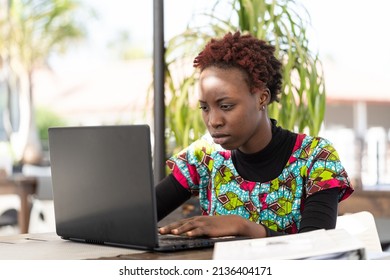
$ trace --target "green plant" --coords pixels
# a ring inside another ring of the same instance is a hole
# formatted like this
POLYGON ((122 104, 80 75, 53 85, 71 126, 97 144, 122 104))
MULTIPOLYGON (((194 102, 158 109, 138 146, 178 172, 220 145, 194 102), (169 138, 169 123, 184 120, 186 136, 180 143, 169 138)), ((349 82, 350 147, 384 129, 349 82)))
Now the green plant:
POLYGON ((11 0, 0 4, 2 10, 5 10, 4 17, 0 17, 0 41, 5 41, 0 46, 0 60, 7 64, 7 68, 20 78, 23 82, 17 85, 18 91, 13 93, 19 94, 21 99, 24 99, 28 105, 24 108, 20 109, 20 130, 26 130, 19 134, 24 136, 28 139, 19 142, 27 144, 23 147, 17 147, 21 150, 18 153, 20 161, 35 163, 39 163, 41 156, 41 150, 39 146, 36 125, 35 127, 33 74, 36 69, 47 65, 48 58, 55 53, 64 53, 70 44, 82 39, 86 37, 85 25, 79 20, 82 18, 86 19, 85 15, 94 15, 92 10, 85 8, 78 0, 11 0), (28 160, 26 155, 30 155, 28 160))
POLYGON ((228 1, 216 0, 210 10, 194 16, 184 32, 173 37, 167 43, 165 62, 166 62, 166 77, 167 101, 166 105, 167 129, 167 138, 175 140, 175 149, 167 153, 180 150, 205 132, 196 100, 196 93, 197 73, 191 67, 193 58, 212 37, 220 37, 229 31, 234 32, 238 30, 250 33, 261 39, 271 42, 276 48, 276 55, 283 63, 283 76, 284 80, 279 103, 275 103, 269 106, 269 116, 275 118, 282 127, 300 132, 307 132, 313 135, 318 135, 324 117, 325 109, 325 89, 321 63, 317 54, 313 54, 309 48, 309 40, 307 36, 307 29, 310 24, 310 19, 306 9, 295 1, 287 0, 234 0, 228 1), (196 22, 207 22, 203 25, 196 25, 196 22), (231 10, 229 15, 221 11, 231 10), (202 21, 196 21, 200 17, 204 17, 202 21))
POLYGON ((67 125, 67 121, 55 112, 47 108, 43 107, 38 107, 35 112, 37 129, 38 129, 39 139, 42 140, 47 141, 48 139, 48 128, 53 127, 61 126, 65 126, 67 125))

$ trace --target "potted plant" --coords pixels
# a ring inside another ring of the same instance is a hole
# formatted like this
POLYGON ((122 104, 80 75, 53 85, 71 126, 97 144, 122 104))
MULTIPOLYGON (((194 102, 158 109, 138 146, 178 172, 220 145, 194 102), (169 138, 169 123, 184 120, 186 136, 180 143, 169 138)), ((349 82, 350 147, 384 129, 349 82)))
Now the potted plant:
POLYGON ((269 41, 276 47, 276 55, 283 63, 283 84, 279 103, 275 103, 269 106, 270 117, 276 119, 282 127, 300 132, 307 132, 314 136, 318 134, 325 115, 325 87, 321 64, 317 54, 310 51, 307 30, 310 25, 310 18, 306 9, 295 1, 281 0, 228 0, 215 0, 210 9, 195 15, 183 32, 167 40, 165 57, 166 69, 166 107, 168 150, 168 154, 176 152, 186 146, 205 132, 205 128, 203 124, 196 100, 196 92, 197 74, 192 67, 192 59, 212 37, 220 37, 229 31, 233 32, 238 30, 250 33, 261 39, 269 41), (201 22, 206 24, 197 24, 201 22))

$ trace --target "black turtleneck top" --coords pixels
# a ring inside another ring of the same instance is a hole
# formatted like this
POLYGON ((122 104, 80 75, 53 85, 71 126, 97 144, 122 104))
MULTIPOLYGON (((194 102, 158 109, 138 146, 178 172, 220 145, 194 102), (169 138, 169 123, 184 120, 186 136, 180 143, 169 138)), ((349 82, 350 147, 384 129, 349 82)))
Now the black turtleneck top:
MULTIPOLYGON (((269 144, 262 150, 256 153, 250 154, 246 154, 238 150, 232 150, 232 159, 235 167, 241 177, 249 181, 260 182, 266 182, 278 177, 287 163, 292 153, 297 136, 297 134, 281 128, 277 126, 275 120, 272 120, 272 138, 269 144)), ((320 191, 310 196, 306 199, 302 216, 299 232, 305 232, 318 229, 331 229, 335 227, 338 207, 338 200, 339 188, 333 188, 326 190, 320 191)), ((182 204, 191 197, 191 193, 180 184, 171 173, 156 186, 156 192, 158 221, 162 219, 182 204)), ((267 236, 283 235, 285 233, 276 232, 266 228, 267 232, 267 236)))

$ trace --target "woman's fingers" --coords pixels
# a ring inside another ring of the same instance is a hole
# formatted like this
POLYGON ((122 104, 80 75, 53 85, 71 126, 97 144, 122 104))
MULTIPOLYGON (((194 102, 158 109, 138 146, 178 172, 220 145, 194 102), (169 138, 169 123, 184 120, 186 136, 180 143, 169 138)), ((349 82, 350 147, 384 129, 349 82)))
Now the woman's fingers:
POLYGON ((181 233, 176 233, 178 228, 179 228, 186 223, 188 219, 182 219, 184 220, 177 221, 160 228, 159 231, 162 234, 171 234, 169 233, 175 234, 179 234, 181 233))
POLYGON ((223 234, 223 232, 219 232, 218 228, 219 226, 216 217, 204 216, 193 217, 175 222, 161 228, 160 228, 159 232, 162 234, 169 234, 182 235, 180 234, 191 236, 206 236, 204 235, 213 236, 218 236, 219 234, 223 234))
POLYGON ((216 237, 238 235, 259 238, 266 237, 267 235, 264 225, 254 223, 236 215, 226 215, 224 216, 198 216, 178 221, 170 224, 159 229, 160 234, 166 234, 185 235, 193 237, 198 236, 203 236, 216 237))

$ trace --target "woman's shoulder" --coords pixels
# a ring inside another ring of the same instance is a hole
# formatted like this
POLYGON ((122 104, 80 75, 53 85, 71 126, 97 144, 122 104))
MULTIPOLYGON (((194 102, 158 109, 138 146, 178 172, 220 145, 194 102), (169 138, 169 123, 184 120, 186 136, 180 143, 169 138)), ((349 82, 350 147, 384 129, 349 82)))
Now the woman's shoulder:
POLYGON ((226 151, 219 145, 214 143, 214 142, 209 134, 205 134, 200 138, 194 141, 188 148, 189 149, 195 151, 201 151, 208 154, 211 154, 215 152, 226 151))
POLYGON ((305 147, 303 148, 309 147, 313 148, 317 147, 322 148, 328 146, 332 146, 333 148, 333 144, 329 139, 319 136, 313 136, 301 133, 302 134, 298 134, 296 142, 296 146, 305 147))
POLYGON ((304 134, 298 134, 297 140, 295 145, 294 152, 298 152, 301 156, 308 157, 316 157, 320 156, 321 157, 326 156, 330 161, 330 159, 334 160, 338 160, 339 158, 338 154, 332 142, 328 139, 323 137, 317 136, 312 136, 304 134))
POLYGON ((177 154, 178 157, 186 155, 185 156, 186 158, 191 157, 195 157, 199 159, 199 160, 206 156, 210 158, 213 158, 217 156, 224 156, 226 159, 226 156, 230 156, 231 152, 224 149, 219 145, 214 143, 211 137, 207 134, 191 143, 190 145, 177 154))

